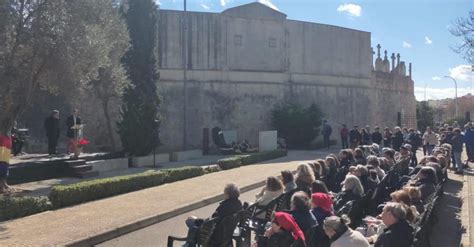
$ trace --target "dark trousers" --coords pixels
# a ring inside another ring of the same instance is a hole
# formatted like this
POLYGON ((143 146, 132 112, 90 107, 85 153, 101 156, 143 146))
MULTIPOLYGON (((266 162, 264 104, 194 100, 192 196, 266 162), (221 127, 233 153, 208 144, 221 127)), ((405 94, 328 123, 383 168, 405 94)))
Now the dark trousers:
POLYGON ((23 145, 23 141, 15 140, 17 141, 13 141, 12 146, 13 155, 16 156, 21 153, 21 152, 23 145))
POLYGON ((466 145, 466 150, 468 158, 469 161, 474 160, 474 145, 466 145))
POLYGON ((412 151, 411 162, 411 166, 415 167, 418 164, 417 159, 416 153, 417 149, 413 148, 412 151))
POLYGON ((57 152, 56 148, 57 148, 58 141, 58 137, 48 137, 48 154, 53 155, 51 154, 56 154, 57 152))
POLYGON ((341 137, 342 150, 343 149, 347 149, 348 147, 348 138, 341 137))
POLYGON ((328 149, 330 148, 330 144, 329 135, 325 135, 323 136, 324 146, 327 147, 328 149))

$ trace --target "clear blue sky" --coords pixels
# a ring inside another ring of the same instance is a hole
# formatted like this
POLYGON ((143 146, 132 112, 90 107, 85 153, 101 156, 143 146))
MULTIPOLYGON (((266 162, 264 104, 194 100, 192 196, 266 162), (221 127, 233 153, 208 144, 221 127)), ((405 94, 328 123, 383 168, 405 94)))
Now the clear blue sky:
MULTIPOLYGON (((468 17, 468 11, 474 8, 474 0, 355 0, 351 1, 329 0, 187 0, 188 11, 220 12, 228 8, 252 2, 259 1, 284 13, 291 19, 335 25, 371 32, 373 48, 380 42, 383 50, 387 49, 390 55, 393 52, 401 54, 401 60, 413 64, 413 79, 415 83, 415 94, 418 100, 423 100, 425 85, 427 99, 437 99, 454 97, 454 83, 449 79, 442 76, 447 75, 455 77, 458 83, 458 96, 473 92, 473 84, 474 76, 470 69, 470 65, 451 49, 459 42, 459 38, 452 36, 449 31, 450 27, 458 17, 468 17)), ((183 0, 156 0, 162 9, 183 9, 183 0)))

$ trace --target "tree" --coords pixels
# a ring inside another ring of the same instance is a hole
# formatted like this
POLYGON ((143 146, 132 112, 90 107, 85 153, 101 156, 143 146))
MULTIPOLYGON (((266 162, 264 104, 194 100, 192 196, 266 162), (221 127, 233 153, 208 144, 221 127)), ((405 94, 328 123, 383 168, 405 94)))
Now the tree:
POLYGON ((98 76, 87 84, 87 93, 91 93, 97 97, 101 103, 104 118, 108 137, 112 150, 116 151, 116 146, 110 113, 110 101, 115 98, 121 96, 125 88, 129 85, 129 81, 122 64, 121 60, 129 46, 129 36, 126 24, 120 15, 117 8, 110 8, 110 6, 101 6, 106 8, 96 9, 103 13, 98 17, 105 20, 97 22, 102 25, 97 30, 102 32, 94 34, 99 37, 98 47, 107 48, 99 51, 107 58, 107 62, 98 69, 98 76), (107 19, 116 20, 107 22, 107 19))
MULTIPOLYGON (((0 89, 0 136, 8 136, 14 122, 23 112, 31 102, 33 95, 41 89, 54 93, 71 92, 83 87, 90 81, 97 77, 99 67, 107 65, 108 57, 100 52, 105 44, 98 41, 103 25, 98 24, 99 21, 114 22, 114 19, 101 20, 97 5, 111 5, 111 0, 100 1, 88 0, 77 1, 55 0, 0 0, 0 89)), ((0 182, 0 192, 8 188, 4 178, 0 182)))
POLYGON ((283 103, 277 105, 271 112, 272 117, 271 121, 272 125, 278 132, 279 137, 286 139, 288 146, 295 147, 306 147, 319 135, 319 128, 322 124, 322 119, 323 115, 319 108, 314 104, 306 108, 296 103, 283 103))
POLYGON ((428 105, 427 101, 423 101, 421 102, 417 102, 416 109, 417 124, 418 130, 419 130, 423 133, 429 125, 430 127, 434 126, 434 109, 428 105))
POLYGON ((159 75, 156 70, 156 61, 154 53, 156 42, 157 7, 153 0, 135 0, 123 3, 122 7, 129 31, 131 46, 123 58, 123 63, 131 83, 130 87, 126 88, 123 98, 124 102, 121 113, 121 120, 118 124, 119 134, 125 151, 132 155, 139 156, 149 154, 158 143, 158 128, 159 118, 158 109, 160 101, 158 94, 156 85, 159 79, 159 75))
POLYGON ((474 10, 469 10, 469 16, 464 18, 460 18, 455 21, 450 31, 453 35, 462 39, 461 43, 454 48, 454 51, 462 55, 466 61, 471 62, 469 63, 474 63, 474 10))

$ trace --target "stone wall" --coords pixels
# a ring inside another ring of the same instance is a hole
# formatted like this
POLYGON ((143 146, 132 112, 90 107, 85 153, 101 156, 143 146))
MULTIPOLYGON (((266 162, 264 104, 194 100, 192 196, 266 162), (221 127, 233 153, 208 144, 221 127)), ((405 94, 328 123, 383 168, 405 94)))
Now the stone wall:
MULTIPOLYGON (((272 130, 270 112, 276 103, 292 100, 307 106, 314 103, 320 106, 333 128, 335 136, 341 124, 364 126, 368 124, 393 127, 397 121, 397 112, 401 112, 403 125, 412 127, 415 119, 415 101, 411 76, 406 76, 402 69, 383 72, 373 70, 370 33, 334 26, 286 19, 286 15, 258 3, 252 3, 217 13, 188 12, 185 32, 181 25, 185 19, 182 11, 159 10, 157 55, 160 74, 158 86, 162 99, 160 110, 163 117, 160 134, 164 149, 170 150, 200 148, 202 140, 202 129, 217 126, 225 130, 237 130, 238 140, 247 139, 256 147, 259 131, 272 130), (183 51, 186 51, 186 81, 183 69, 183 51)), ((96 148, 103 146, 105 129, 98 101, 85 99, 80 107, 87 124, 86 133, 96 148)), ((114 120, 118 119, 119 101, 111 104, 114 120)))

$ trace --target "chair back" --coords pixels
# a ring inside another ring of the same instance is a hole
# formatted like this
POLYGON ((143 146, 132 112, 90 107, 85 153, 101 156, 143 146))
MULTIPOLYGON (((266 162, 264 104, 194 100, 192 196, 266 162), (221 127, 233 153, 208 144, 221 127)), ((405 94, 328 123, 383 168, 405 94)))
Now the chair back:
POLYGON ((215 227, 209 242, 209 246, 216 247, 228 247, 232 242, 234 231, 238 224, 242 213, 240 212, 234 214, 226 216, 217 220, 215 227))
POLYGON ((198 231, 196 241, 197 244, 201 246, 210 246, 209 244, 215 228, 218 221, 218 218, 211 218, 213 219, 206 220, 200 225, 198 231))

